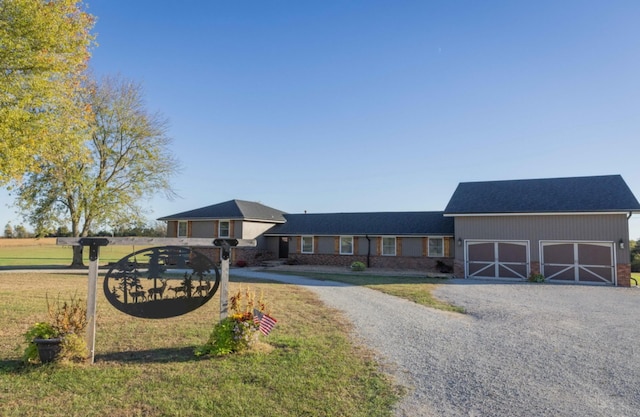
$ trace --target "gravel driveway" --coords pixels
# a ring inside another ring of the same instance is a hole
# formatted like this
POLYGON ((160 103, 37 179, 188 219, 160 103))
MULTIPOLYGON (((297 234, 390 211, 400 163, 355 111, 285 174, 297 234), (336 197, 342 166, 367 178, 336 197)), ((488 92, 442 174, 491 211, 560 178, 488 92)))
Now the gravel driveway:
POLYGON ((358 337, 377 352, 386 369, 412 391, 397 407, 396 416, 640 416, 640 289, 624 288, 454 280, 436 290, 436 296, 467 309, 466 315, 443 312, 365 288, 243 269, 232 274, 273 279, 304 286, 317 293, 323 302, 346 313, 353 323, 358 337))

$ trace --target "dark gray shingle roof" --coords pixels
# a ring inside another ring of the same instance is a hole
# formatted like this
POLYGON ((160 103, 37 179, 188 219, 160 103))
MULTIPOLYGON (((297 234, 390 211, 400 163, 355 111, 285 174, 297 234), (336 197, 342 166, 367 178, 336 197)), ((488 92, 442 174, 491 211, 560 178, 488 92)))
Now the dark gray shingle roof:
POLYGON ((459 183, 445 210, 446 214, 536 213, 591 212, 603 212, 636 211, 640 210, 640 204, 620 175, 601 176, 518 180, 459 183))
POLYGON ((382 212, 360 213, 298 214, 285 214, 286 223, 276 225, 267 231, 265 235, 282 235, 286 236, 297 235, 423 235, 453 235, 453 219, 444 217, 442 211, 437 212, 382 212))
POLYGON ((225 202, 159 218, 160 221, 175 220, 196 220, 219 219, 239 219, 274 222, 279 223, 284 221, 283 212, 256 202, 252 202, 240 200, 232 200, 225 202))

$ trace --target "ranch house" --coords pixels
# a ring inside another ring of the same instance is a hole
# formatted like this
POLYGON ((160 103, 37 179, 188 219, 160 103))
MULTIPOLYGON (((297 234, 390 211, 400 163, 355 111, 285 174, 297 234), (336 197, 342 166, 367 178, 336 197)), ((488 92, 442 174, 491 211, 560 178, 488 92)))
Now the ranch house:
MULTIPOLYGON (((256 247, 234 249, 231 261, 236 264, 257 265, 270 260, 282 260, 289 263, 348 266, 355 261, 360 261, 373 268, 417 269, 427 272, 453 272, 456 277, 525 280, 532 274, 541 274, 550 282, 601 284, 630 286, 630 260, 628 218, 635 213, 640 213, 640 204, 620 175, 459 183, 444 211, 290 214, 255 202, 233 200, 160 218, 167 223, 167 235, 174 237, 257 239, 256 247)), ((219 249, 212 247, 207 250, 212 257, 219 258, 219 249)))

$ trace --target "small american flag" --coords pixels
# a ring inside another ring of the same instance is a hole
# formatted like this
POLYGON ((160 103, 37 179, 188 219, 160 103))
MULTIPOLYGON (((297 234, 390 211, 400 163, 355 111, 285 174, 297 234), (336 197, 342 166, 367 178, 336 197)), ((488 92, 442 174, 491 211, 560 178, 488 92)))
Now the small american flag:
POLYGON ((259 311, 260 310, 254 309, 253 312, 253 321, 255 324, 259 324, 261 321, 264 314, 259 311))
POLYGON ((268 335, 275 325, 277 321, 277 320, 273 318, 266 314, 263 314, 262 318, 260 321, 259 331, 265 335, 265 336, 268 335))

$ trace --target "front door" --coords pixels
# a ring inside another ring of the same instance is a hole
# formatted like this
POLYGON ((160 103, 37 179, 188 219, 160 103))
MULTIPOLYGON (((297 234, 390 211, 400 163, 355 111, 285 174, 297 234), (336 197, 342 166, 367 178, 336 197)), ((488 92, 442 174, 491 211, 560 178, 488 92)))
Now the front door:
POLYGON ((288 258, 289 252, 289 238, 287 237, 280 237, 279 244, 279 258, 284 259, 288 258))

